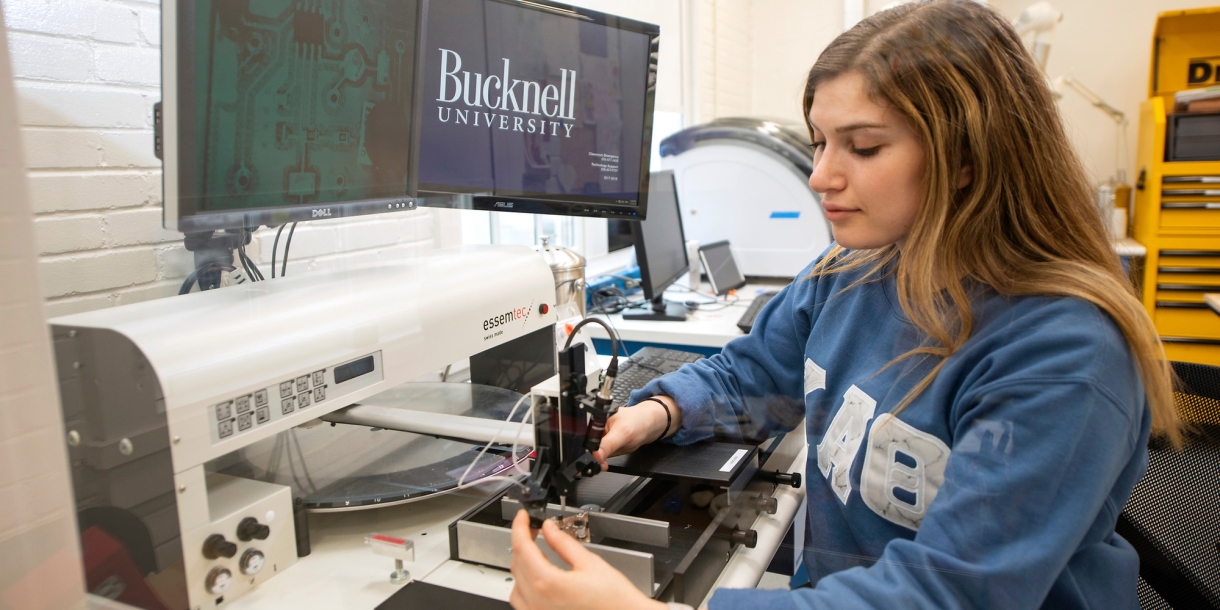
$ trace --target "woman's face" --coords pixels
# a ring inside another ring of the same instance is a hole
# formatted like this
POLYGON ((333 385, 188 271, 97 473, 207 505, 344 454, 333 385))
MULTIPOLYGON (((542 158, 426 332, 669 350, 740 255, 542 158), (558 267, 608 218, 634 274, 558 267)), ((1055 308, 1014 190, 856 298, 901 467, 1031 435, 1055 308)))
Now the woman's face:
POLYGON ((876 248, 896 243, 902 246, 914 222, 924 195, 924 154, 917 134, 898 112, 871 99, 867 93, 864 77, 856 72, 849 72, 818 85, 808 117, 813 128, 815 157, 813 172, 809 180, 810 187, 821 195, 825 215, 832 225, 834 239, 839 245, 852 249, 876 248))

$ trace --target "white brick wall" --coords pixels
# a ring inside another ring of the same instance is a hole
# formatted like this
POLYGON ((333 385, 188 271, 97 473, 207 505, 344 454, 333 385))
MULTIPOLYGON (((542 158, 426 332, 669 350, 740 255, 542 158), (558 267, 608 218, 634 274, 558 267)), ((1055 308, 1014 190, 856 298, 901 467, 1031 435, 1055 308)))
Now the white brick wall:
MULTIPOLYGON (((174 295, 193 267, 193 254, 183 251, 180 234, 162 229, 160 163, 153 153, 152 106, 160 97, 160 2, 153 0, 2 0, 23 137, 43 291, 49 317, 174 295)), ((426 210, 417 212, 300 225, 294 238, 289 272, 301 273, 356 261, 407 256, 434 245, 453 215, 426 210)), ((269 279, 272 230, 262 229, 248 249, 269 279)))

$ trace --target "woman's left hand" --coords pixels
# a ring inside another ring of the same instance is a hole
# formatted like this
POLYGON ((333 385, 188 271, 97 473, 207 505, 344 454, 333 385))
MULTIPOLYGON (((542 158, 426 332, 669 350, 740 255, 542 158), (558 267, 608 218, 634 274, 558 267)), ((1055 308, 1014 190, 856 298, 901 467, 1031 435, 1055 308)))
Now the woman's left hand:
POLYGON ((667 609, 666 605, 646 597, 623 575, 572 537, 561 531, 550 518, 544 522, 541 532, 548 545, 573 568, 567 572, 551 564, 534 540, 538 531, 530 529, 527 511, 520 510, 514 520, 512 528, 512 560, 511 569, 515 583, 509 602, 517 610, 528 610, 667 609))

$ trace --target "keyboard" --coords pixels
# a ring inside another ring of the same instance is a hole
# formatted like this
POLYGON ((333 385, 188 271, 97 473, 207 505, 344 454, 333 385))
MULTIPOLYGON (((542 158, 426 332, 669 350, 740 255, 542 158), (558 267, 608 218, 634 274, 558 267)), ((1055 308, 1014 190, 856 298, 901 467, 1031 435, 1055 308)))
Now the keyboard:
POLYGON ((765 305, 779 293, 766 293, 758 294, 748 306, 746 310, 736 324, 744 333, 748 334, 751 330, 755 320, 765 305))
POLYGON ((613 407, 627 406, 631 392, 641 388, 649 382, 665 374, 675 371, 683 365, 704 358, 701 354, 654 347, 643 347, 635 352, 630 358, 620 360, 618 374, 613 385, 613 407))

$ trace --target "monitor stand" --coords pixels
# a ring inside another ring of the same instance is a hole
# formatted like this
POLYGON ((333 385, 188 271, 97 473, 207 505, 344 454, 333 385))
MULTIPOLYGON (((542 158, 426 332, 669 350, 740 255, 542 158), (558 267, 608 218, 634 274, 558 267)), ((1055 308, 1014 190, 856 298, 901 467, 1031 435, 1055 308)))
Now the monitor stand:
POLYGON ((677 302, 665 302, 662 293, 650 300, 651 305, 650 309, 639 311, 624 311, 621 317, 625 320, 668 321, 675 321, 682 322, 687 320, 689 309, 685 304, 677 302))

